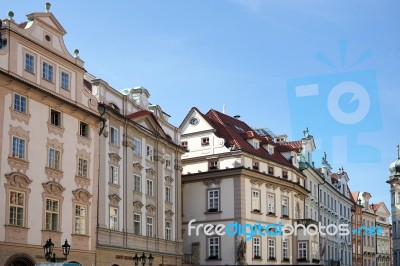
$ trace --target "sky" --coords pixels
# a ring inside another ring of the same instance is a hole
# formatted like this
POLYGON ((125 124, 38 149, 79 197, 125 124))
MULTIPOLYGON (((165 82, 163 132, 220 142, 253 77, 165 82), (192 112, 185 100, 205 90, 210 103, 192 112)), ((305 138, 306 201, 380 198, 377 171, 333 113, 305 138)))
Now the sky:
MULTIPOLYGON (((228 116, 240 115, 242 120, 255 128, 269 128, 274 134, 287 134, 290 141, 303 138, 303 131, 306 127, 316 140, 317 150, 314 155, 315 166, 320 167, 323 151, 335 172, 342 166, 350 178, 351 191, 369 191, 373 202, 384 201, 390 210, 389 185, 385 183, 389 176, 388 165, 397 158, 396 145, 400 143, 400 74, 400 1, 381 1, 362 0, 347 1, 319 0, 193 0, 181 1, 171 0, 137 1, 67 1, 51 0, 51 11, 67 31, 64 41, 70 52, 77 48, 88 72, 106 81, 117 90, 139 86, 149 89, 151 103, 160 105, 171 117, 170 122, 178 127, 191 107, 198 107, 204 114, 210 109, 222 111, 224 104, 228 116)), ((6 18, 8 11, 13 10, 15 22, 24 22, 28 13, 44 11, 44 1, 0 0, 0 18, 6 18)))

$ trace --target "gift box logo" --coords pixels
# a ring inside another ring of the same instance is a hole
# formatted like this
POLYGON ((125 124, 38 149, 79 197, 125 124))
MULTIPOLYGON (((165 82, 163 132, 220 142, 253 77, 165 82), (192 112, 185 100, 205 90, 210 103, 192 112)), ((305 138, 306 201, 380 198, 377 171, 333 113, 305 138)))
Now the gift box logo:
MULTIPOLYGON (((380 161, 380 153, 373 138, 368 139, 367 134, 381 130, 381 122, 376 75, 373 69, 368 70, 350 71, 331 74, 297 78, 287 81, 287 87, 292 129, 293 134, 301 132, 308 126, 317 141, 317 149, 332 154, 334 163, 375 163, 380 161)), ((356 65, 368 58, 369 52, 365 52, 360 57, 356 65)), ((325 57, 320 54, 316 57, 325 63, 334 66, 325 57)), ((343 64, 345 54, 345 46, 342 41, 341 50, 343 64)))

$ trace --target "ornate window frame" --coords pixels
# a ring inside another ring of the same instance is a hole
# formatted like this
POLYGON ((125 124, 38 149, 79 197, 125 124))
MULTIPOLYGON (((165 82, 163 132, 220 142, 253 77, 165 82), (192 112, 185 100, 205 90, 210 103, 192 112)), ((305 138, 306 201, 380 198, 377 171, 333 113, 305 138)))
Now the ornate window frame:
POLYGON ((10 139, 9 144, 9 148, 8 163, 11 169, 12 170, 16 170, 17 172, 21 172, 26 173, 26 172, 29 168, 28 153, 29 155, 29 142, 30 140, 29 135, 29 131, 24 130, 21 126, 13 127, 15 126, 10 125, 9 136, 10 139), (18 158, 13 156, 13 138, 14 136, 21 139, 24 139, 25 141, 24 159, 18 158))

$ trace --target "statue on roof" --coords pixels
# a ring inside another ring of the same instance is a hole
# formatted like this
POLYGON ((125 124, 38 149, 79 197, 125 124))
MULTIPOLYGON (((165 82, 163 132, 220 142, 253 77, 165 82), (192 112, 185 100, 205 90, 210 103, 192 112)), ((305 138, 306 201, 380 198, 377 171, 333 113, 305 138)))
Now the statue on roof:
POLYGON ((303 131, 304 137, 304 138, 308 138, 310 136, 309 133, 309 129, 307 126, 306 130, 303 131))

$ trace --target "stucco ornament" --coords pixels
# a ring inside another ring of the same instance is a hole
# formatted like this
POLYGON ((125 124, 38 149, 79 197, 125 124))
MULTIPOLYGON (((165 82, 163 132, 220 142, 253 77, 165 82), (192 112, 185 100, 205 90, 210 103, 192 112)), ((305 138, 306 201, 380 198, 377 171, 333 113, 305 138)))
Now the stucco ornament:
POLYGON ((236 252, 237 264, 240 265, 247 265, 246 260, 246 241, 244 237, 245 236, 241 236, 236 238, 236 252))

